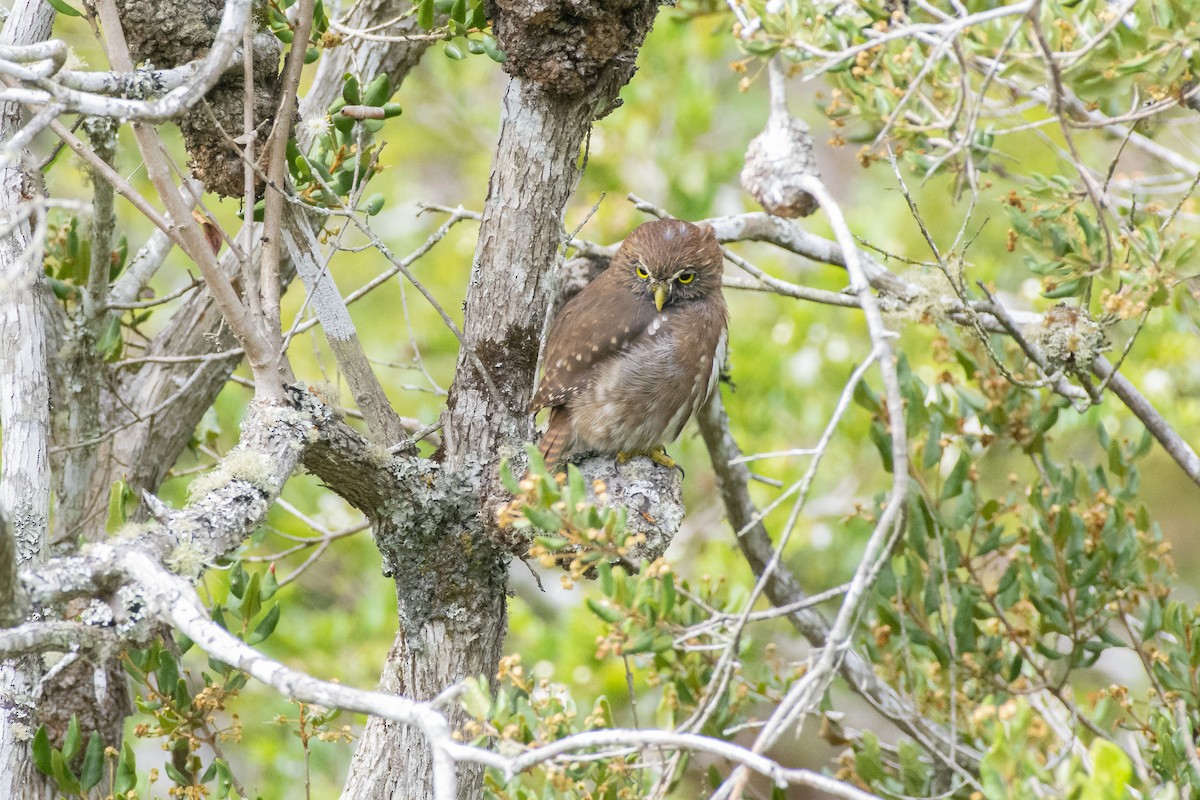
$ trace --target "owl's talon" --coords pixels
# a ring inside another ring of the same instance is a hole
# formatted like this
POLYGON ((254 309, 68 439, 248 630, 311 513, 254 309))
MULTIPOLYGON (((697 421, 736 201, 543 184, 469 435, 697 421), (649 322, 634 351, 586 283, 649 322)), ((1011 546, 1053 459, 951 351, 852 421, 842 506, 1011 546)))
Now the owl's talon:
POLYGON ((618 465, 622 465, 626 463, 631 459, 638 456, 645 456, 658 465, 671 469, 676 468, 678 465, 666 452, 661 445, 646 451, 624 451, 616 453, 616 460, 618 465))
POLYGON ((650 451, 647 455, 653 462, 669 469, 674 469, 677 465, 673 458, 668 455, 663 447, 659 446, 650 451))

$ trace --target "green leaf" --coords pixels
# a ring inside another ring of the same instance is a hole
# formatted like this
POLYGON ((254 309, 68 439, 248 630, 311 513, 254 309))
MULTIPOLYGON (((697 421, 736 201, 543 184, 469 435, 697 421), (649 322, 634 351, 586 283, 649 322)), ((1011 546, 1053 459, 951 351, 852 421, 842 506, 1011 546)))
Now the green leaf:
POLYGON ((98 732, 94 731, 90 735, 81 769, 80 782, 82 789, 86 792, 98 785, 103 777, 104 769, 104 747, 98 732))
POLYGON ((223 759, 217 758, 212 763, 212 767, 215 768, 217 784, 217 800, 224 800, 229 797, 232 791, 236 797, 236 792, 233 787, 233 777, 231 769, 223 759))
POLYGON ((174 704, 177 709, 188 709, 192 701, 192 696, 186 680, 181 677, 176 682, 172 688, 172 699, 174 704))
POLYGON ((350 73, 346 73, 344 77, 341 96, 347 105, 359 105, 362 101, 362 95, 359 82, 356 76, 350 73))
POLYGON ((385 196, 381 193, 377 192, 368 197, 364 202, 363 209, 368 216, 375 216, 381 211, 385 203, 385 196))
POLYGON ((1086 280, 1081 278, 1077 278, 1054 284, 1053 288, 1047 289, 1042 292, 1042 296, 1051 299, 1056 299, 1076 296, 1080 293, 1086 284, 1086 280))
POLYGON ((64 740, 62 750, 62 755, 65 761, 69 763, 74 760, 79 751, 82 741, 81 733, 79 723, 76 715, 72 715, 69 721, 67 730, 64 740))
POLYGON ((884 778, 885 774, 877 736, 869 730, 863 732, 861 747, 855 755, 855 767, 858 774, 861 778, 869 783, 873 783, 884 778))
POLYGON ((113 789, 114 795, 120 796, 136 788, 137 776, 136 759, 130 743, 127 739, 122 745, 121 752, 117 765, 113 789))
POLYGON ((535 536, 535 542, 541 546, 552 552, 556 552, 566 547, 570 544, 569 540, 560 537, 542 536, 535 536))
POLYGON ((97 353, 101 354, 106 362, 116 361, 121 355, 123 342, 121 334, 121 320, 119 316, 114 314, 109 319, 95 345, 97 353))
POLYGON ((177 661, 171 653, 163 652, 161 660, 156 675, 158 690, 160 694, 167 695, 173 693, 180 676, 177 661))
POLYGON ((45 725, 41 725, 36 731, 31 744, 32 757, 35 766, 39 771, 48 776, 52 775, 51 755, 53 751, 45 725))
POLYGON ((230 569, 229 582, 229 589, 232 596, 239 599, 242 598, 248 583, 248 576, 241 562, 237 561, 230 569))
MULTIPOLYGON (((591 598, 587 598, 585 602, 590 610, 598 617, 605 622, 612 624, 620 623, 624 618, 624 613, 618 609, 597 602, 591 598)), ((627 648, 624 652, 630 652, 627 648)))
POLYGON ((81 17, 82 14, 63 0, 47 0, 48 4, 58 12, 67 16, 77 17, 81 17))
POLYGON ((369 83, 363 93, 363 104, 368 106, 377 107, 383 106, 391 95, 390 77, 385 73, 377 76, 369 83))
POLYGON ((499 63, 503 63, 507 60, 507 56, 505 52, 499 48, 498 44, 494 37, 485 34, 482 39, 485 53, 492 61, 499 63))
POLYGON ((475 29, 482 29, 486 27, 488 23, 486 15, 485 4, 482 0, 479 1, 473 7, 469 22, 468 27, 475 29))
POLYGON ((943 449, 940 442, 944 420, 942 414, 934 412, 931 416, 925 442, 923 464, 924 469, 929 469, 937 465, 941 460, 943 449))
POLYGON ((443 51, 446 56, 454 60, 461 60, 467 57, 461 48, 453 42, 446 42, 443 47, 443 51))
POLYGON ((190 778, 177 768, 169 759, 165 764, 165 770, 168 776, 175 783, 180 786, 191 786, 193 782, 190 778))
POLYGON ((53 776, 57 782, 59 790, 68 794, 79 794, 80 788, 78 780, 68 765, 61 752, 52 750, 51 757, 51 767, 53 776))
POLYGON ((560 530, 562 527, 562 520, 556 512, 546 509, 525 505, 523 510, 527 518, 538 528, 542 530, 551 532, 560 530))
POLYGON ((605 560, 597 566, 597 573, 600 585, 601 591, 605 596, 611 597, 615 591, 615 581, 611 564, 605 560))
POLYGON ((256 626, 250 635, 247 640, 247 644, 254 645, 268 638, 274 631, 278 623, 281 612, 281 606, 277 603, 271 607, 271 608, 260 622, 256 626))
POLYGON ((417 8, 417 21, 420 27, 426 30, 432 29, 434 23, 434 12, 435 14, 434 0, 419 0, 417 8))
POLYGON ((108 509, 108 515, 105 526, 106 533, 112 534, 126 524, 128 517, 126 508, 128 501, 134 498, 134 494, 132 490, 124 480, 118 480, 111 485, 108 509))
POLYGON ((622 652, 627 655, 633 655, 651 651, 654 647, 656 638, 654 633, 644 633, 622 647, 622 652))
POLYGON ((255 572, 250 577, 242 601, 242 612, 243 618, 247 621, 256 616, 261 609, 261 573, 255 572))
POLYGON ((947 477, 940 496, 941 501, 961 495, 969 473, 970 463, 969 457, 964 453, 956 463, 947 477))

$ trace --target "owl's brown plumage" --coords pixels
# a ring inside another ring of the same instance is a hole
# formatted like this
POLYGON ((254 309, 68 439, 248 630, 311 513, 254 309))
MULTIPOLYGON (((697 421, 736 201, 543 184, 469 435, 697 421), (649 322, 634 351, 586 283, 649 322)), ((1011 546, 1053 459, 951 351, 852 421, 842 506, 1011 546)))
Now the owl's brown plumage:
POLYGON ((699 409, 715 388, 724 357, 727 317, 721 286, 723 255, 712 228, 677 220, 661 220, 644 223, 628 235, 607 269, 565 305, 551 325, 545 356, 545 371, 529 410, 550 409, 548 425, 538 448, 551 466, 576 452, 645 453, 677 437, 687 420, 699 409))

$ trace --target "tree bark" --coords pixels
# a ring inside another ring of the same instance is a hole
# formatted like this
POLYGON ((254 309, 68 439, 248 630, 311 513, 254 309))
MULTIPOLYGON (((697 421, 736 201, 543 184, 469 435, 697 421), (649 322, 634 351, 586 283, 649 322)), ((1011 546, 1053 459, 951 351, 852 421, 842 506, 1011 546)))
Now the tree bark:
MULTIPOLYGON (((0 534, 12 536, 18 566, 38 565, 46 559, 51 488, 49 464, 50 412, 46 311, 49 300, 41 279, 41 246, 27 220, 0 239, 0 429, 0 505, 9 520, 8 531, 0 534)), ((40 656, 32 655, 0 663, 0 797, 51 798, 53 788, 33 766, 28 742, 38 724, 35 716, 34 689, 43 672, 40 656)), ((55 15, 52 8, 40 0, 16 0, 0 34, 0 45, 26 45, 46 40, 55 15)), ((8 220, 41 195, 40 177, 22 161, 0 166, 0 219, 8 220)), ((0 141, 9 141, 22 125, 25 116, 19 104, 0 104, 0 141)))
MULTIPOLYGON (((567 95, 520 76, 510 79, 502 104, 500 132, 466 300, 463 339, 456 373, 443 418, 443 447, 437 456, 445 473, 473 485, 469 528, 442 528, 422 549, 417 562, 394 561, 401 625, 384 671, 381 688, 428 700, 460 680, 479 675, 493 676, 501 652, 506 624, 507 551, 520 545, 503 541, 490 513, 503 496, 495 468, 502 458, 521 457, 522 445, 533 437, 533 421, 527 409, 535 382, 541 338, 554 292, 564 230, 563 212, 578 180, 581 151, 597 111, 610 108, 620 87, 633 75, 632 60, 649 25, 650 14, 641 34, 628 43, 633 50, 580 94, 567 95), (437 589, 431 598, 416 585, 427 566, 439 567, 437 589)), ((405 798, 431 798, 431 757, 415 732, 374 718, 367 724, 342 795, 344 800, 390 798, 405 780, 405 798)), ((411 542, 414 522, 392 516, 374 527, 386 559, 390 537, 411 542)), ((459 771, 460 798, 482 797, 482 772, 477 766, 462 766, 459 771)), ((452 726, 461 726, 465 713, 454 707, 448 714, 452 726)))

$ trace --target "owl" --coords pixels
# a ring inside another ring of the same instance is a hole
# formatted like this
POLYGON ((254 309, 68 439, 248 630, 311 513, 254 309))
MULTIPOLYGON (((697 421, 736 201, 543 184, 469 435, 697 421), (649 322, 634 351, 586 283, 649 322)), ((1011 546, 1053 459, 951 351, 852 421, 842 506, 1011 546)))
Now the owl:
POLYGON ((568 302, 553 321, 546 346, 544 374, 529 408, 531 414, 549 408, 548 424, 538 447, 551 467, 576 453, 615 454, 621 459, 642 453, 667 466, 675 466, 661 446, 677 437, 683 427, 715 390, 723 363, 727 337, 727 311, 722 292, 723 253, 712 228, 678 220, 657 220, 640 225, 624 240, 607 269, 568 302))

